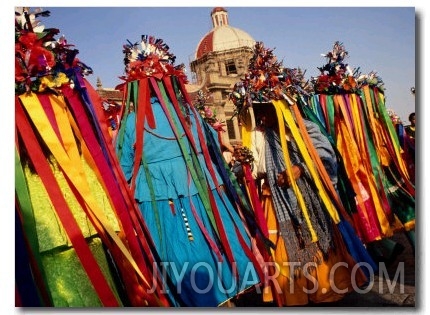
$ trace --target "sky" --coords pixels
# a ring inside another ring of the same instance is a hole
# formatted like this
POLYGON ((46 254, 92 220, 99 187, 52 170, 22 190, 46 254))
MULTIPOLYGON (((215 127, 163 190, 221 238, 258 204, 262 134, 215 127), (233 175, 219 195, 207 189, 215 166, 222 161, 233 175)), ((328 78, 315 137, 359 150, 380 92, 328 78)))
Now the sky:
MULTIPOLYGON (((366 0, 349 4, 344 1, 329 1, 319 2, 304 0, 287 7, 274 7, 281 4, 267 1, 257 3, 250 1, 205 1, 203 7, 201 2, 158 0, 143 7, 144 1, 121 1, 122 7, 103 8, 107 1, 79 0, 71 1, 45 0, 32 5, 30 1, 15 1, 2 1, 0 15, 2 70, 0 78, 0 86, 2 93, 2 132, 0 156, 0 206, 3 226, 0 230, 1 249, 8 258, 3 260, 0 276, 2 280, 2 310, 18 314, 23 311, 14 307, 14 279, 12 270, 14 261, 14 232, 13 222, 14 192, 14 120, 12 78, 14 70, 13 65, 13 11, 15 6, 41 7, 51 11, 51 17, 40 19, 45 26, 58 28, 79 51, 78 57, 93 69, 95 73, 87 78, 94 86, 99 76, 104 87, 113 87, 122 81, 117 78, 123 74, 122 46, 128 40, 135 43, 144 34, 153 35, 164 40, 177 57, 176 63, 188 64, 192 60, 199 40, 212 28, 210 13, 213 7, 222 6, 228 10, 230 26, 242 29, 258 41, 263 41, 266 47, 273 48, 276 56, 289 68, 300 67, 305 70, 307 78, 318 74, 318 68, 327 62, 321 55, 330 51, 335 41, 343 42, 350 56, 344 61, 364 74, 375 70, 385 83, 387 108, 394 109, 404 122, 411 111, 417 111, 417 142, 420 147, 417 156, 418 170, 417 209, 427 209, 429 194, 425 194, 427 167, 422 161, 427 153, 423 135, 428 134, 426 99, 424 74, 430 72, 424 57, 427 44, 424 34, 428 32, 428 12, 421 1, 390 0, 388 8, 386 1, 366 0), (413 85, 417 90, 416 102, 409 90, 413 85), (179 6, 172 9, 172 3, 179 6)), ((417 309, 402 309, 403 313, 411 312, 424 314, 429 303, 425 299, 427 286, 430 281, 426 266, 427 247, 430 242, 422 242, 422 233, 418 233, 419 274, 417 286, 417 309)), ((420 211, 417 226, 423 228, 428 219, 428 211, 420 211)), ((25 314, 40 313, 36 310, 26 309, 25 314)), ((92 313, 102 314, 96 310, 92 313)))
MULTIPOLYGON (((416 68, 416 16, 414 7, 247 7, 223 6, 228 12, 230 25, 246 32, 256 41, 262 41, 267 48, 273 48, 278 59, 282 61, 284 66, 292 68, 299 67, 306 71, 306 79, 319 74, 318 68, 326 64, 326 59, 320 55, 330 51, 335 41, 342 42, 349 54, 344 62, 364 74, 374 71, 385 83, 386 107, 394 110, 406 124, 409 113, 415 111, 415 98, 410 89, 415 86, 416 68)), ((56 7, 44 6, 40 8, 51 11, 50 17, 40 19, 41 23, 47 27, 59 28, 61 34, 79 50, 78 58, 93 69, 93 74, 87 77, 94 87, 99 77, 104 88, 111 88, 122 82, 119 78, 124 72, 122 47, 128 40, 133 43, 140 42, 141 35, 147 34, 160 38, 169 45, 171 51, 176 57, 176 64, 185 63, 188 79, 192 79, 189 67, 190 62, 195 59, 195 51, 201 38, 213 28, 210 14, 213 7, 56 7)))

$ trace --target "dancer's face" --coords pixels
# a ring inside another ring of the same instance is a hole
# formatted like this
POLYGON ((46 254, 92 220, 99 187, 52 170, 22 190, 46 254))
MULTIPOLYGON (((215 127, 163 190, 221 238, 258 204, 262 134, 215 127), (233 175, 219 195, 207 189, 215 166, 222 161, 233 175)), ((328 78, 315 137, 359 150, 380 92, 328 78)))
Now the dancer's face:
POLYGON ((265 104, 267 105, 262 105, 254 107, 254 111, 257 123, 263 127, 268 128, 273 128, 277 127, 278 123, 276 114, 276 110, 272 104, 265 104))

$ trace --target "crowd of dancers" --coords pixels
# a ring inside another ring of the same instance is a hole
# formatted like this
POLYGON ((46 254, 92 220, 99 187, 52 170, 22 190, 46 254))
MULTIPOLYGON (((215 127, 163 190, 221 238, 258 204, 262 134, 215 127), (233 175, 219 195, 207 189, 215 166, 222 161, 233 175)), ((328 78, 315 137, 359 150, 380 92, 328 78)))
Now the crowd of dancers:
POLYGON ((338 301, 355 289, 365 286, 382 263, 390 263, 400 247, 390 238, 396 233, 406 233, 411 246, 415 249, 415 159, 410 130, 400 133, 387 112, 381 80, 373 73, 365 75, 352 71, 344 62, 347 52, 341 42, 335 43, 319 76, 306 81, 300 69, 286 68, 262 42, 256 42, 246 75, 234 86, 231 96, 241 128, 242 142, 234 146, 226 142, 219 121, 202 116, 186 87, 187 79, 182 65, 176 66, 174 56, 162 39, 146 34, 135 45, 129 41, 123 47, 125 71, 124 82, 117 87, 123 94, 122 106, 110 107, 85 78, 93 70, 77 58, 78 50, 72 49, 63 36, 56 40, 58 29, 44 29, 36 19, 49 16, 49 12, 21 9, 15 14, 15 91, 16 137, 15 148, 16 306, 95 307, 99 306, 202 307, 234 306, 237 299, 250 292, 264 303, 276 306, 299 306, 338 301))

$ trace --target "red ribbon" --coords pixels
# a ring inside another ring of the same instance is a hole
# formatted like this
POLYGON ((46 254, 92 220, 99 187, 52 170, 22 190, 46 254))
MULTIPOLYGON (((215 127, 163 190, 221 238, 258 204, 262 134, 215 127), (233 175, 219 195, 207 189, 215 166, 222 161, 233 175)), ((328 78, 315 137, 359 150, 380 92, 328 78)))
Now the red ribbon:
MULTIPOLYGON (((151 270, 146 265, 147 260, 149 265, 155 262, 150 246, 154 247, 152 239, 132 194, 129 188, 120 166, 107 130, 102 128, 103 133, 104 145, 109 157, 109 164, 105 158, 98 158, 102 154, 100 146, 92 130, 91 123, 84 114, 84 110, 80 104, 79 96, 72 90, 63 91, 67 96, 72 109, 82 118, 78 121, 80 129, 85 136, 84 138, 90 151, 92 156, 96 158, 96 163, 106 187, 109 189, 109 197, 120 220, 131 253, 141 271, 148 279, 152 277, 158 282, 157 287, 157 292, 163 306, 169 306, 169 302, 161 292, 162 288, 161 281, 157 272, 157 278, 153 275, 151 270)), ((122 253, 116 248, 110 248, 117 261, 122 261, 126 266, 121 270, 123 275, 126 279, 126 289, 131 290, 138 281, 132 270, 132 266, 127 263, 122 256, 122 253)), ((88 94, 93 104, 99 119, 103 114, 101 104, 101 99, 97 93, 87 81, 88 94)), ((161 303, 150 296, 145 296, 151 305, 158 305, 161 303)), ((136 292, 130 292, 130 294, 136 294, 136 292)))

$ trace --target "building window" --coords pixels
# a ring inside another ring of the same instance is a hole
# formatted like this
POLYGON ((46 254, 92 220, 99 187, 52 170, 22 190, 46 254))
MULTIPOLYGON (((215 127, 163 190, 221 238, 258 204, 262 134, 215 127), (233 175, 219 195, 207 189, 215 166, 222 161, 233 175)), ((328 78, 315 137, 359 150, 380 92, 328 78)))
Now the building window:
POLYGON ((232 59, 230 59, 225 62, 226 72, 227 75, 233 74, 237 74, 237 71, 234 60, 232 59))

